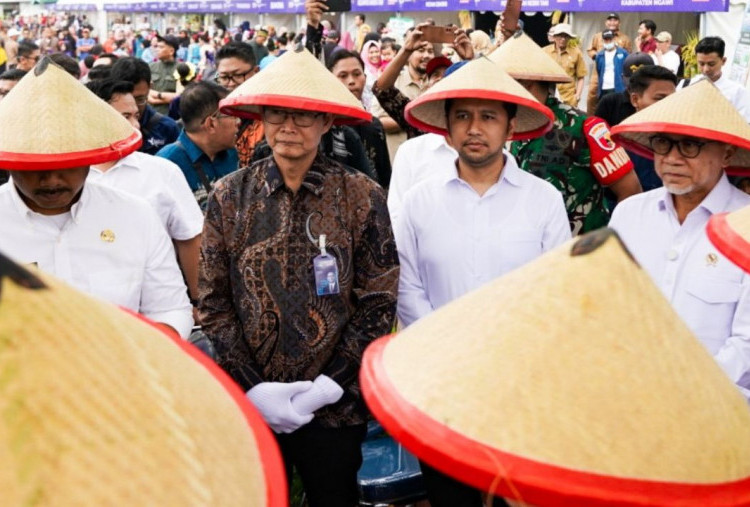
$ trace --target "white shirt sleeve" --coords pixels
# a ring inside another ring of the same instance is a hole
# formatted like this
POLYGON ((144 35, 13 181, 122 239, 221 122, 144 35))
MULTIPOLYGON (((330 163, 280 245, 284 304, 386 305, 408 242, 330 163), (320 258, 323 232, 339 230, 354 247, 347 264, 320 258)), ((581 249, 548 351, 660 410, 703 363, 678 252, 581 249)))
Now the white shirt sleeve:
POLYGON ((736 306, 731 327, 731 335, 727 339, 724 344, 715 355, 716 360, 733 382, 742 388, 746 397, 750 398, 750 281, 746 274, 743 278, 741 294, 736 306))
POLYGON ((571 231, 566 209, 561 195, 557 190, 553 190, 555 195, 550 197, 551 206, 550 207, 547 221, 542 240, 542 251, 547 252, 572 238, 571 231))
POLYGON ((411 176, 409 156, 407 152, 409 146, 402 145, 396 152, 393 162, 391 178, 388 191, 387 204, 392 224, 396 224, 401 210, 403 195, 411 184, 411 176))
POLYGON ((154 213, 153 218, 142 225, 149 230, 148 237, 148 244, 143 246, 147 253, 140 302, 139 313, 156 322, 167 324, 172 327, 184 338, 188 337, 193 326, 192 309, 187 294, 187 289, 176 260, 176 256, 170 239, 157 217, 154 213))
POLYGON ((398 318, 403 325, 407 326, 434 310, 431 304, 421 278, 419 268, 419 251, 418 240, 410 212, 410 208, 407 204, 403 210, 403 214, 399 218, 394 229, 400 264, 400 272, 397 310, 398 318))

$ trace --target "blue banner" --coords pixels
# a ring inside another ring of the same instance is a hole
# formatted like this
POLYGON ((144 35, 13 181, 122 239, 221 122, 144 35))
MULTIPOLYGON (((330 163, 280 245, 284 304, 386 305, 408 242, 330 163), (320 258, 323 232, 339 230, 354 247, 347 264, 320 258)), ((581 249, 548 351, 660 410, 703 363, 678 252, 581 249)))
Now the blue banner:
MULTIPOLYGON (((159 2, 151 1, 126 3, 104 2, 104 10, 127 12, 175 12, 198 13, 283 13, 287 14, 304 13, 304 0, 167 0, 159 2)), ((728 11, 729 0, 523 0, 523 11, 530 11, 605 12, 611 11, 618 12, 638 11, 651 12, 689 12, 728 11)), ((464 10, 501 11, 505 9, 506 0, 352 0, 352 10, 356 12, 433 11, 451 11, 464 10)), ((81 4, 57 5, 58 10, 66 9, 70 10, 96 8, 91 4, 81 4)))

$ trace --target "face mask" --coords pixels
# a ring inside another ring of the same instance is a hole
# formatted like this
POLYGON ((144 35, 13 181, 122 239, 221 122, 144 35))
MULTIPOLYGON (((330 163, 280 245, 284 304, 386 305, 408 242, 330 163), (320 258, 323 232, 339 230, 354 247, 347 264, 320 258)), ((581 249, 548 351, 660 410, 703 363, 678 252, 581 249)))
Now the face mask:
POLYGON ((615 47, 615 43, 611 42, 612 43, 605 43, 603 47, 604 47, 605 50, 610 50, 614 48, 615 47))

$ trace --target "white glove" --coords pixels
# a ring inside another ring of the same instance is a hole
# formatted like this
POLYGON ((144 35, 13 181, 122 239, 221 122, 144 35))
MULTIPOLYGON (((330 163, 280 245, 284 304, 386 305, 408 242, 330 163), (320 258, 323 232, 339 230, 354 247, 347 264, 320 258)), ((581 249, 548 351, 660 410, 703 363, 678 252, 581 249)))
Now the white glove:
POLYGON ((292 397, 291 404, 295 411, 300 414, 311 414, 317 410, 327 405, 335 403, 343 396, 344 391, 338 384, 329 377, 325 375, 319 375, 313 382, 312 388, 303 392, 296 394, 292 397))
POLYGON ((247 391, 246 395, 259 411, 264 419, 275 433, 291 433, 312 420, 314 416, 310 413, 302 415, 293 408, 290 400, 296 395, 308 391, 314 386, 312 381, 300 381, 291 383, 271 382, 264 382, 257 385, 247 391))

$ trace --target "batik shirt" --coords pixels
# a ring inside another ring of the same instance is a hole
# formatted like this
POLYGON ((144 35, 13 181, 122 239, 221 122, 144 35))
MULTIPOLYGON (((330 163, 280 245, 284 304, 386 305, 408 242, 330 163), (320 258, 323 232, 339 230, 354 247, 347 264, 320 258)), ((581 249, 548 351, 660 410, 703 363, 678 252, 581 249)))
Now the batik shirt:
POLYGON ((521 168, 552 183, 563 195, 573 236, 608 225, 609 216, 605 202, 603 189, 591 171, 589 146, 583 132, 583 124, 587 117, 585 113, 569 106, 552 97, 545 102, 555 115, 555 121, 552 129, 541 137, 527 141, 517 141, 512 143, 511 150, 521 168))
POLYGON ((345 392, 341 400, 318 411, 312 423, 325 427, 335 427, 365 422, 367 412, 360 395, 358 375, 362 352, 372 340, 389 332, 394 321, 399 273, 398 259, 384 192, 378 184, 362 174, 349 172, 336 162, 318 154, 296 194, 287 187, 272 157, 261 160, 220 180, 209 198, 201 249, 199 313, 203 329, 215 345, 218 362, 245 391, 262 382, 289 382, 314 379, 323 373, 341 385, 345 392), (327 253, 337 258, 340 294, 317 296, 312 260, 321 253, 315 239, 326 234, 327 253))

